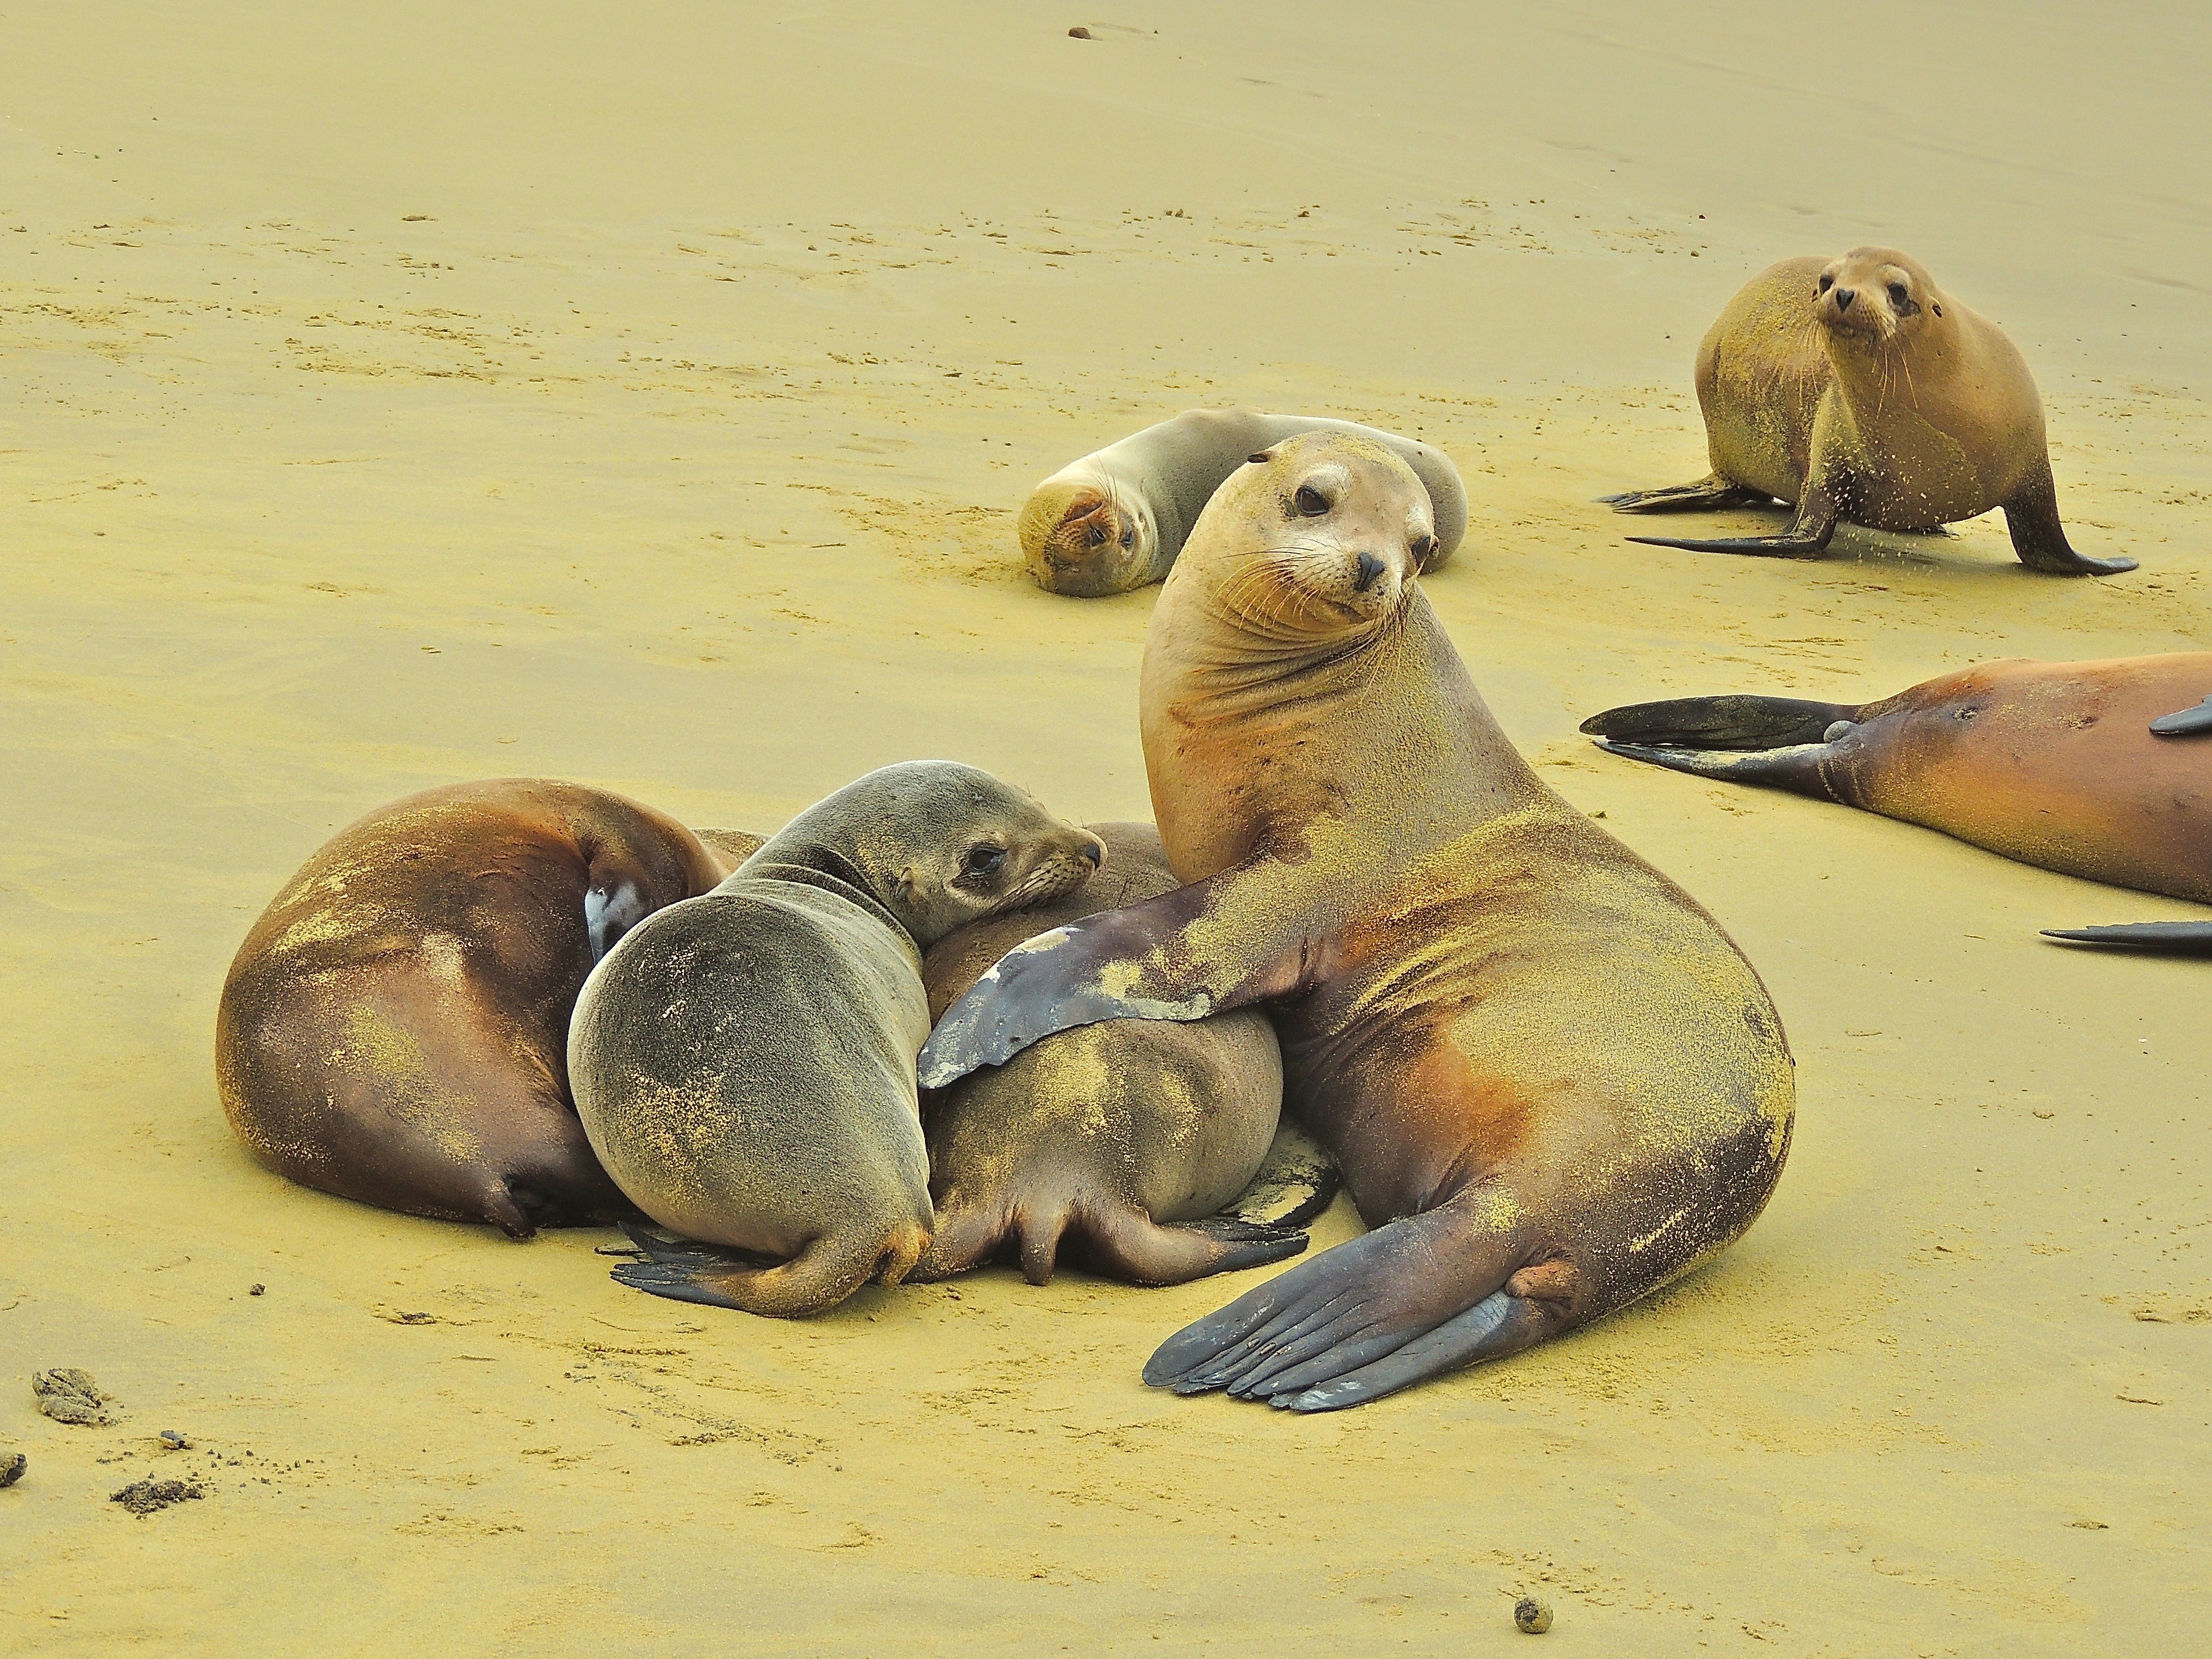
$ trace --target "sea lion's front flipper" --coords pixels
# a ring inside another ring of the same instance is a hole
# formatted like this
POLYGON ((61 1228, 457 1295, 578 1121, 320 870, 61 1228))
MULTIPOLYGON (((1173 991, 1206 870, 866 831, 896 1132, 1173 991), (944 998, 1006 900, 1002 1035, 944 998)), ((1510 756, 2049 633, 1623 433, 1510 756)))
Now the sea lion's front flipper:
POLYGON ((1301 1228, 1327 1210, 1342 1183, 1340 1169, 1327 1150, 1297 1125, 1285 1119, 1280 1122, 1266 1158, 1243 1194, 1220 1211, 1220 1216, 1243 1223, 1279 1228, 1301 1228))
POLYGON ((1764 492, 1741 486, 1713 474, 1692 484, 1620 493, 1597 498, 1600 503, 1611 506, 1617 511, 1629 513, 1659 513, 1765 504, 1772 499, 1764 492))
POLYGON ((2043 936, 2064 942, 2120 948, 2147 953, 2212 956, 2212 922, 2153 922, 2102 926, 2068 930, 2043 930, 2043 936))
POLYGON ((2042 573, 2073 575, 2101 575, 2124 573, 2138 568, 2139 561, 2124 555, 2104 559, 2081 555, 2070 546, 2059 516, 2053 482, 2046 463, 2012 500, 2002 503, 2016 555, 2023 565, 2042 573))
POLYGON ((1145 1366, 1144 1381, 1185 1395, 1216 1391, 1302 1412, 1337 1409, 1365 1402, 1445 1371, 1517 1352, 1559 1328, 1572 1286, 1547 1268, 1546 1289, 1563 1292, 1559 1299, 1513 1294, 1528 1246, 1491 1225, 1491 1206, 1472 1192, 1436 1210, 1392 1222, 1297 1266, 1169 1339, 1145 1366))
POLYGON ((1262 860, 1128 907, 1085 918, 1018 944, 947 1009, 917 1058, 920 1085, 940 1089, 982 1066, 995 1066, 1054 1032, 1117 1018, 1189 1021, 1287 993, 1305 966, 1300 949, 1319 907, 1301 902, 1273 861, 1262 860), (1207 927, 1198 939, 1191 925, 1218 912, 1235 915, 1239 926, 1207 927))
POLYGON ((2154 734, 2164 737, 2178 737, 2212 733, 2212 696, 2208 696, 2199 705, 2155 719, 2150 723, 2149 731, 2154 734))

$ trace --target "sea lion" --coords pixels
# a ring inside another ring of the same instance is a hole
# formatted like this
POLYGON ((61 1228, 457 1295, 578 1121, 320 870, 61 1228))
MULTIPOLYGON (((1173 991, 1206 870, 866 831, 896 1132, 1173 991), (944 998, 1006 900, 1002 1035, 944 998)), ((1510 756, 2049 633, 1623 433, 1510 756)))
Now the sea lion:
POLYGON ((568 1063, 586 1133, 614 1181, 640 1209, 693 1244, 666 1246, 633 1234, 651 1259, 615 1269, 617 1280, 663 1297, 784 1316, 819 1311, 872 1279, 896 1284, 929 1244, 933 1216, 914 1063, 930 1023, 921 971, 923 951, 959 925, 1061 895, 1089 878, 1104 854, 1099 841, 987 773, 952 763, 916 761, 873 771, 796 817, 714 891, 647 917, 605 957, 583 988, 570 1027, 568 1063))
POLYGON ((937 1086, 1064 1027, 1118 1016, 1182 1020, 1269 1001, 1283 1046, 1287 1104, 1335 1157, 1370 1233, 1302 1263, 1167 1341, 1144 1370, 1146 1381, 1188 1393, 1218 1389, 1304 1412, 1358 1405, 1455 1367, 1510 1353, 1638 1298, 1712 1256, 1750 1225, 1779 1177, 1794 1117, 1792 1061, 1766 989, 1719 926, 1687 896, 1543 786, 1495 723, 1415 580, 1433 532, 1419 480, 1390 451, 1353 437, 1315 433, 1255 457, 1210 502, 1154 609, 1141 673, 1142 729, 1158 823, 1175 872, 1194 884, 1025 942, 947 1012, 923 1054, 923 1081, 937 1086))
POLYGON ((1028 571, 1041 587, 1061 594, 1091 598, 1130 591, 1165 579, 1200 512, 1219 485, 1255 452, 1298 434, 1321 430, 1364 436, 1393 450, 1411 465, 1431 497, 1434 544, 1424 568, 1440 569, 1459 547, 1467 525, 1466 495, 1458 471, 1448 457, 1424 442, 1344 421, 1231 408, 1190 410, 1076 460, 1036 486, 1019 515, 1018 533, 1028 571))
MULTIPOLYGON (((1927 681, 1881 701, 1854 706, 1751 695, 1680 699, 1609 708, 1581 725, 1606 750, 1698 775, 1784 788, 1929 827, 2026 863, 2095 881, 2212 904, 2212 700, 2177 708, 2212 685, 2212 653, 2055 664, 2015 659, 1989 663, 1927 681)), ((2084 942, 2171 949, 2212 948, 2212 923, 2160 923, 2055 933, 2051 936, 2084 942)))
POLYGON ((601 1219, 629 1209, 590 1152, 568 1095, 565 1050, 568 1014, 587 972, 631 926, 662 906, 711 890, 749 836, 725 831, 723 856, 666 816, 606 791, 547 780, 506 779, 434 788, 377 809, 340 831, 278 893, 240 945, 221 994, 216 1033, 218 1091, 234 1129, 260 1161, 300 1183, 383 1207, 435 1218, 489 1221, 520 1240, 542 1226, 601 1219))
MULTIPOLYGON (((1280 1118, 1280 1049, 1265 1013, 1248 1008, 1188 1025, 1117 1020, 1063 1033, 922 1102, 936 1212, 933 1242, 911 1276, 934 1279, 967 1270, 1012 1244, 1030 1282, 1048 1283, 1063 1246, 1098 1272, 1140 1285, 1162 1285, 1283 1259, 1303 1249, 1306 1237, 1291 1226, 1255 1226, 1216 1212, 1248 1188, 1267 1155, 1280 1118)), ((1037 933, 1158 896, 1177 885, 1152 825, 1119 822, 1090 826, 1108 849, 1103 869, 1084 886, 1047 904, 966 925, 930 948, 922 968, 932 1016, 939 1015, 1014 945, 1037 933)))
POLYGON ((1629 537, 1645 544, 1717 552, 1818 557, 1840 520, 1890 531, 1925 531, 2002 507, 2018 559, 2038 572, 2103 575, 2136 568, 2133 557, 2093 558, 2071 549, 2059 520, 2039 397, 2026 362, 2000 328, 1939 290, 1919 263, 1893 248, 1858 247, 1832 261, 1813 257, 1782 260, 1758 274, 1737 293, 1699 343, 1694 369, 1712 471, 1697 483, 1603 497, 1620 512, 1652 513, 1783 501, 1796 507, 1793 524, 1783 535, 1715 539, 1629 537))

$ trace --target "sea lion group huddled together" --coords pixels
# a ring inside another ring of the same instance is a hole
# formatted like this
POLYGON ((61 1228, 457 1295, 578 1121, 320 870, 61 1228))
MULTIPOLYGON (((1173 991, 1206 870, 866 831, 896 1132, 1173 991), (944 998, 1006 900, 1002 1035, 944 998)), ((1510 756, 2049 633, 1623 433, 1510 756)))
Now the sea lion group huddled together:
MULTIPOLYGON (((1468 514, 1457 471, 1429 445, 1347 422, 1237 410, 1189 411, 1079 459, 1040 484, 1018 519, 1025 567, 1048 591, 1095 597, 1157 583, 1139 693, 1156 823, 1073 824, 995 776, 946 761, 887 766, 835 793, 769 837, 686 828, 641 805, 578 785, 516 779, 436 789, 371 812, 310 859, 247 935, 222 993, 216 1046, 222 1103, 247 1146, 295 1181, 392 1209, 502 1227, 620 1222, 630 1239, 616 1279, 659 1296, 779 1316, 817 1312, 869 1283, 940 1278, 1008 1257, 1041 1284, 1063 1256, 1134 1285, 1165 1285, 1296 1255, 1340 1178, 1371 1231, 1278 1275, 1161 1346, 1145 1380, 1308 1411, 1343 1408, 1572 1329, 1692 1271, 1751 1225, 1779 1179, 1794 1120, 1793 1060, 1760 977, 1696 901, 1545 787, 1501 732, 1419 585, 1460 546, 1468 514)), ((1747 695, 1609 709, 1584 725, 1613 753, 1863 805, 2057 871, 2212 903, 2212 653, 2074 664, 1988 664, 1861 707, 1747 695)), ((1713 471, 1697 484, 1608 498, 1632 513, 1782 503, 1796 510, 1786 533, 1734 539, 1632 538, 1693 550, 1818 557, 1839 523, 1924 530, 2002 507, 2021 562, 2051 574, 2116 574, 2134 562, 2077 554, 2060 526, 2035 386, 2010 343, 1893 249, 1775 264, 1732 300, 1697 354, 1713 471)), ((2062 932, 2067 939, 2212 953, 2212 922, 2062 932)))

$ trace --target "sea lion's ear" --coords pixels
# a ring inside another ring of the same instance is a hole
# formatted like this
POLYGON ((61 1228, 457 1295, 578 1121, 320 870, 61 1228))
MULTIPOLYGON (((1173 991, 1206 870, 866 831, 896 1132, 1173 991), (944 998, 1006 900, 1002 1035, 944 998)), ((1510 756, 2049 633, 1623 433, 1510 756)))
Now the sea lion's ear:
POLYGON ((922 883, 915 866, 910 864, 902 867, 897 882, 897 890, 902 898, 910 902, 918 901, 922 890, 922 883))
POLYGON ((1271 451, 1263 451, 1248 455, 1248 464, 1255 465, 1264 465, 1269 463, 1273 458, 1271 451))

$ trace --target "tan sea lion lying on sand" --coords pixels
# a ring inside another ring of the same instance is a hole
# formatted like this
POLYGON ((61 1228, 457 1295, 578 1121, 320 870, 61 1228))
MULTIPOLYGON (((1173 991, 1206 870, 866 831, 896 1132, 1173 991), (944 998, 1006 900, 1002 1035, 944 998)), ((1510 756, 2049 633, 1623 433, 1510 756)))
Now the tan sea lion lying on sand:
MULTIPOLYGON (((1876 702, 1854 706, 1756 696, 1685 698, 1616 708, 1591 717, 1581 726, 1609 751, 1698 775, 1784 788, 1932 828, 2023 862, 2097 881, 2212 904, 2212 653, 2175 654, 2076 663, 1994 662, 1938 678, 1876 702)), ((2139 924, 2052 933, 2072 941, 2176 951, 2212 951, 2212 922, 2139 924)))
POLYGON ((1251 453, 1298 434, 1322 430, 1364 436, 1391 449, 1413 467, 1430 496, 1434 543, 1424 568, 1440 569, 1461 544, 1467 524, 1467 499, 1458 471, 1448 458, 1425 443, 1345 421, 1232 408, 1191 410, 1078 459, 1036 486, 1020 514, 1018 529, 1027 567, 1036 583, 1050 592, 1089 598, 1121 592, 1164 580, 1207 501, 1251 453))
POLYGON ((708 831, 718 848, 653 810, 601 790, 545 780, 500 780, 435 788, 378 809, 338 832, 281 890, 241 944, 219 1000, 216 1052, 219 1093, 234 1129, 262 1162, 302 1184, 394 1210, 443 1218, 485 1220, 522 1239, 539 1226, 603 1219, 629 1210, 591 1152, 569 1097, 565 1054, 569 1012, 589 969, 629 928, 662 906, 711 890, 758 840, 735 831, 708 831))
MULTIPOLYGON (((968 1269, 1011 1246, 1031 1283, 1047 1283, 1064 1248, 1095 1271, 1140 1285, 1162 1285, 1279 1260, 1302 1250, 1307 1239, 1295 1226, 1328 1202, 1334 1180, 1317 1185, 1293 1216, 1267 1225, 1218 1212, 1248 1188, 1270 1152, 1281 1109, 1281 1054, 1266 1014, 1251 1008, 1187 1024, 1113 1020, 1052 1036, 999 1068, 975 1073, 924 1101, 936 1218, 933 1243, 910 1277, 934 1279, 968 1269)), ((967 925, 930 949, 922 970, 933 1014, 939 1013, 1023 939, 1098 913, 1154 897, 1176 886, 1157 831, 1148 823, 1091 825, 1108 851, 1102 871, 1081 887, 1044 905, 967 925)))
POLYGON ((1843 520, 1889 531, 1923 531, 2002 507, 2019 560, 2039 572, 2105 575, 2137 568, 2132 557, 2091 558, 2071 549, 2059 520, 2039 397, 2025 362, 2000 328, 1940 291, 1918 262, 1892 248, 1859 247, 1836 259, 1793 258, 1762 270, 1733 298, 1698 347, 1695 382, 1707 429, 1711 472, 1698 483, 1605 497, 1620 512, 1654 513, 1784 501, 1797 510, 1783 535, 1717 539, 1632 537, 1644 544, 1731 553, 1817 557, 1843 520))

